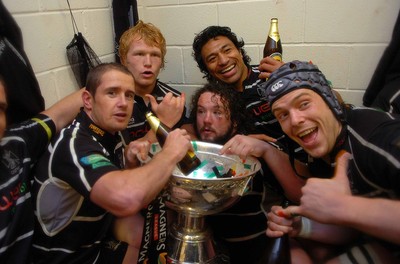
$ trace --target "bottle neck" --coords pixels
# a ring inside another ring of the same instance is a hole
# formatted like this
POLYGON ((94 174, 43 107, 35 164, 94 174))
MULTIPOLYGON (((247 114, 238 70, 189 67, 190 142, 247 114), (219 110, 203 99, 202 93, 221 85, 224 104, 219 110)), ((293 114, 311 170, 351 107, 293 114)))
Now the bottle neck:
POLYGON ((270 27, 269 36, 270 37, 277 42, 278 42, 280 38, 278 28, 278 21, 276 20, 272 20, 271 23, 270 27))

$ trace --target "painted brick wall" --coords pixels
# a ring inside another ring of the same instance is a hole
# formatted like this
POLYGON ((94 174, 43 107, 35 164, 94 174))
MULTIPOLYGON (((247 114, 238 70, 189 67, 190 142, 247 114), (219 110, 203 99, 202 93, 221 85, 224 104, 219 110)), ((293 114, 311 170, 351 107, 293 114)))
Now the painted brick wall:
MULTIPOLYGON (((271 17, 278 17, 285 61, 296 59, 314 61, 326 75, 340 92, 346 101, 360 105, 364 91, 384 50, 391 38, 392 30, 400 8, 400 1, 396 0, 229 0, 224 1, 210 0, 139 0, 139 18, 147 22, 151 22, 160 28, 166 38, 168 46, 166 68, 161 74, 160 79, 185 92, 190 96, 194 90, 205 82, 191 55, 191 46, 194 35, 207 26, 214 24, 228 26, 246 42, 245 47, 254 65, 259 62, 266 37, 271 17)), ((20 26, 23 33, 26 51, 30 59, 40 84, 47 106, 77 88, 74 78, 67 61, 65 49, 74 34, 66 0, 3 0, 5 5, 14 16, 20 26)), ((70 0, 71 5, 78 27, 102 61, 114 61, 113 48, 113 27, 111 6, 112 0, 70 0)))

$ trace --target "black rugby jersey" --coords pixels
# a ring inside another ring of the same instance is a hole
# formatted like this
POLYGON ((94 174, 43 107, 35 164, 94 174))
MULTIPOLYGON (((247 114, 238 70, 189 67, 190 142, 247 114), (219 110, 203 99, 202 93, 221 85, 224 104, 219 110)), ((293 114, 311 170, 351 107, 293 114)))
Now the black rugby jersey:
MULTIPOLYGON (((255 175, 249 185, 249 191, 234 205, 230 208, 222 212, 215 215, 208 216, 207 220, 216 236, 226 241, 233 242, 239 242, 249 240, 265 234, 267 227, 267 223, 266 212, 263 205, 265 201, 265 196, 269 191, 280 192, 280 187, 272 173, 261 159, 262 165, 262 170, 255 175)), ((252 130, 257 133, 263 133, 273 137, 281 137, 283 133, 278 122, 272 114, 268 103, 263 98, 263 94, 257 86, 263 81, 258 78, 259 72, 257 65, 249 68, 248 77, 243 82, 243 92, 239 92, 245 104, 248 115, 252 120, 254 126, 252 130)))
POLYGON ((112 135, 98 127, 87 115, 82 109, 70 126, 62 130, 57 138, 53 140, 48 150, 38 163, 33 186, 33 193, 37 201, 35 205, 36 222, 33 246, 34 263, 95 263, 100 253, 101 242, 105 239, 113 220, 113 216, 105 210, 93 203, 90 199, 90 191, 97 180, 107 173, 122 168, 122 152, 120 146, 119 136, 112 135))
POLYGON ((279 204, 282 198, 282 191, 276 180, 263 160, 259 159, 262 165, 261 170, 254 175, 247 187, 248 189, 240 199, 231 207, 217 214, 207 216, 206 220, 214 234, 214 238, 218 241, 223 241, 223 248, 226 247, 230 258, 231 263, 257 263, 266 247, 269 239, 266 235, 267 223, 267 213, 271 204, 279 204))
MULTIPOLYGON (((126 144, 132 141, 136 140, 145 136, 150 129, 150 126, 147 122, 145 115, 147 111, 151 110, 151 105, 146 105, 143 99, 139 96, 135 96, 134 103, 133 113, 132 117, 129 122, 126 131, 122 132, 123 137, 126 144)), ((156 85, 151 94, 155 97, 157 103, 160 103, 168 92, 171 92, 175 96, 180 96, 180 92, 172 88, 166 84, 158 80, 157 79, 156 85)), ((186 107, 185 107, 182 114, 180 121, 174 127, 179 127, 189 122, 186 116, 186 107)))
POLYGON ((283 131, 278 121, 272 112, 269 103, 265 97, 265 89, 260 88, 259 85, 264 81, 258 78, 260 72, 257 66, 250 66, 248 76, 243 82, 243 91, 241 95, 245 102, 247 112, 254 124, 254 133, 264 134, 278 140, 273 145, 285 151, 285 152, 292 151, 295 158, 303 162, 307 162, 307 156, 303 149, 296 143, 288 137, 286 135, 283 131))
MULTIPOLYGON (((281 188, 270 170, 263 160, 259 160, 262 164, 262 170, 255 175, 249 185, 249 191, 234 205, 230 208, 218 214, 209 216, 207 220, 210 224, 216 236, 226 241, 233 242, 238 242, 250 240, 265 234, 267 227, 266 211, 264 207, 265 199, 266 195, 273 192, 275 196, 282 193, 281 188)), ((253 131, 275 137, 281 137, 283 133, 278 122, 272 114, 268 103, 263 98, 263 94, 257 86, 263 81, 258 78, 259 71, 256 65, 249 69, 248 77, 243 83, 244 91, 239 93, 243 99, 248 113, 254 125, 253 131)))
MULTIPOLYGON (((344 150, 352 154, 353 158, 349 162, 347 175, 349 179, 351 191, 353 195, 362 196, 372 198, 377 197, 393 199, 400 199, 400 115, 391 114, 370 108, 354 108, 345 110, 346 120, 342 131, 331 154, 332 163, 340 150, 344 150)), ((334 163, 328 164, 320 159, 314 160, 310 159, 310 170, 315 175, 326 174, 322 177, 332 177, 334 174, 334 163)), ((382 243, 385 248, 397 254, 400 250, 399 246, 370 237, 369 239, 382 243)))
MULTIPOLYGON (((370 197, 385 197, 400 198, 400 116, 384 112, 370 108, 359 108, 345 109, 346 117, 346 123, 343 128, 342 137, 338 139, 334 150, 331 154, 332 162, 339 150, 345 150, 353 155, 353 159, 349 161, 349 166, 348 175, 351 186, 352 194, 370 197)), ((308 165, 312 166, 316 164, 319 167, 313 170, 318 173, 321 169, 323 163, 318 159, 308 165)), ((331 168, 327 176, 331 178, 334 172, 332 165, 331 168)))
POLYGON ((243 91, 241 94, 245 102, 247 113, 252 117, 255 128, 257 133, 262 133, 274 138, 281 138, 284 134, 280 126, 278 121, 272 113, 269 103, 263 98, 265 97, 263 89, 259 88, 259 86, 263 81, 258 77, 260 73, 257 66, 253 66, 249 68, 249 73, 247 79, 243 81, 243 91))
POLYGON ((45 150, 56 129, 52 120, 44 115, 38 115, 37 117, 13 127, 5 132, 5 135, 0 142, 1 163, 0 164, 0 246, 0 262, 13 264, 18 263, 28 263, 34 227, 34 213, 32 205, 33 203, 30 190, 30 184, 32 173, 32 167, 40 156, 45 150))
POLYGON ((215 235, 221 239, 231 242, 238 242, 252 239, 258 236, 265 234, 267 226, 266 212, 263 207, 265 196, 267 193, 266 187, 263 183, 262 171, 259 171, 252 179, 248 186, 248 191, 240 198, 238 202, 228 209, 218 214, 208 216, 207 221, 210 225, 215 235))
POLYGON ((350 164, 349 177, 352 191, 355 195, 384 196, 398 198, 400 197, 400 116, 387 113, 372 109, 362 108, 355 108, 346 112, 346 116, 348 136, 345 147, 347 151, 353 154, 353 159, 350 164))

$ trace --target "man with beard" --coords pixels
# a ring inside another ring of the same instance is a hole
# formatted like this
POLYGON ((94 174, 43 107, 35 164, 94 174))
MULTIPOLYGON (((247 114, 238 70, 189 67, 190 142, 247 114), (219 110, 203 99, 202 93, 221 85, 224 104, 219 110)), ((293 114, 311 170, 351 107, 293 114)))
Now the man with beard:
MULTIPOLYGON (((232 207, 218 214, 207 217, 207 221, 212 229, 216 239, 221 245, 226 246, 229 256, 231 264, 240 263, 256 263, 268 243, 268 239, 266 235, 267 223, 265 203, 264 197, 280 193, 279 185, 271 173, 262 173, 269 169, 263 165, 263 171, 256 174, 249 185, 249 189, 241 199, 232 207), (265 178, 269 174, 269 179, 265 178)), ((247 134, 252 132, 252 125, 243 110, 243 103, 232 88, 221 84, 206 84, 193 95, 191 103, 192 105, 190 118, 193 123, 194 128, 197 138, 203 141, 220 144, 224 144, 233 136, 237 134, 247 134)))
POLYGON ((206 84, 193 95, 191 103, 192 107, 190 117, 194 127, 196 135, 200 140, 220 144, 224 144, 235 134, 248 134, 248 132, 251 128, 251 124, 242 110, 243 102, 235 96, 238 94, 235 91, 229 90, 230 88, 221 84, 206 84))
MULTIPOLYGON (((264 79, 269 77, 272 72, 280 67, 283 63, 268 57, 263 58, 258 66, 250 66, 250 58, 247 54, 244 48, 245 43, 228 27, 220 26, 209 26, 196 35, 193 42, 193 56, 200 70, 206 79, 211 83, 216 83, 228 85, 235 96, 235 100, 243 100, 242 108, 237 110, 246 113, 247 119, 251 120, 254 130, 250 132, 256 137, 273 143, 281 148, 286 150, 286 142, 294 143, 287 138, 270 110, 269 102, 265 101, 265 94, 264 90, 259 88, 264 79)), ((298 191, 304 183, 300 178, 284 175, 280 180, 275 172, 277 178, 285 191, 286 198, 293 202, 298 202, 300 195, 300 191, 298 191), (288 192, 289 189, 294 190, 288 192)), ((303 160, 305 155, 301 148, 295 150, 296 158, 303 160)), ((184 127, 189 131, 192 131, 186 126, 184 127)), ((289 168, 284 168, 279 164, 282 169, 291 169, 289 168)))

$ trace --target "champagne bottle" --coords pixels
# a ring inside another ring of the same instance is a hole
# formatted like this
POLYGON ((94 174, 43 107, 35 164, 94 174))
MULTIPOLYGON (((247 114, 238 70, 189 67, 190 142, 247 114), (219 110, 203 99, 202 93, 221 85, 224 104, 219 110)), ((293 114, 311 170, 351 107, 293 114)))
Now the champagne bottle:
POLYGON ((275 60, 282 61, 282 54, 283 54, 280 36, 278 28, 278 19, 276 18, 272 18, 270 23, 270 27, 267 39, 264 48, 263 53, 263 57, 265 57, 269 56, 275 59, 275 60))
MULTIPOLYGON (((288 234, 284 234, 283 236, 275 238, 268 238, 268 243, 264 251, 258 264, 291 264, 291 260, 289 238, 288 234)), ((285 199, 282 204, 282 207, 285 208, 289 205, 289 201, 285 199)))
MULTIPOLYGON (((171 129, 160 121, 153 113, 149 111, 149 112, 146 113, 146 118, 152 129, 155 133, 161 147, 162 146, 163 146, 168 135, 171 130, 171 129)), ((196 156, 194 152, 189 150, 182 160, 177 164, 179 168, 183 174, 188 175, 198 167, 201 163, 200 159, 196 156)))

